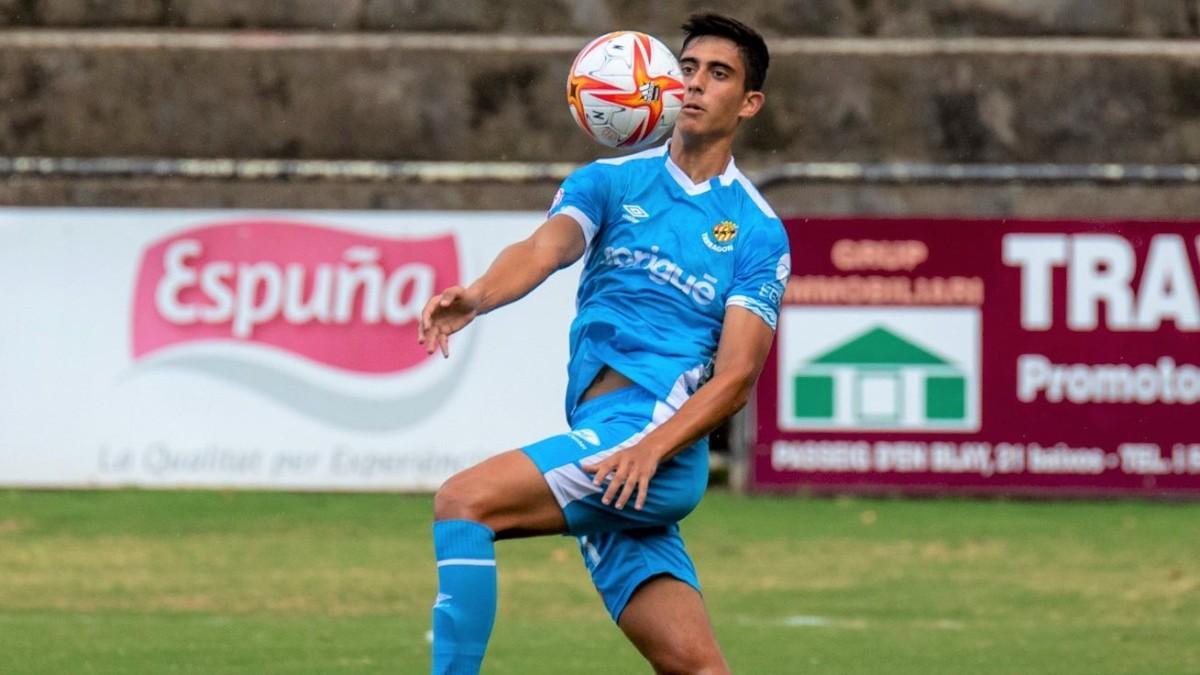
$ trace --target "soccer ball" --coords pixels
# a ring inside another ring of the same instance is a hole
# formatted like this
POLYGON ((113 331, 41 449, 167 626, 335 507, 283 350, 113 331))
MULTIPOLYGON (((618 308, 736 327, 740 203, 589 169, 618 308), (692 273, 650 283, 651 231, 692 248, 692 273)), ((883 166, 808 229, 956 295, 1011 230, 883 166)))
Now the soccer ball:
POLYGON ((567 100, 572 117, 587 135, 604 145, 611 147, 638 148, 648 145, 661 137, 671 128, 682 106, 684 87, 678 62, 668 48, 654 37, 635 31, 618 31, 598 37, 582 49, 572 64, 567 83, 567 100))

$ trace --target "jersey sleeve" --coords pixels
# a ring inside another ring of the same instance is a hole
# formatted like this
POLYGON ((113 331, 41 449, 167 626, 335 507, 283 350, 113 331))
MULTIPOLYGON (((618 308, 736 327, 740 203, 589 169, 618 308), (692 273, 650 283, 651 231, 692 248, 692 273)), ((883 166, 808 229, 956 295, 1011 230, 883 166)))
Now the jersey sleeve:
POLYGON ((751 231, 743 245, 734 276, 734 281, 725 302, 726 307, 739 306, 749 310, 758 316, 774 330, 777 325, 778 314, 787 282, 791 275, 791 262, 789 244, 785 230, 781 222, 770 218, 751 231))
POLYGON ((578 169, 568 176, 559 189, 547 213, 547 218, 561 214, 569 216, 580 225, 586 242, 589 246, 605 220, 613 192, 613 176, 610 168, 596 163, 592 163, 578 169))

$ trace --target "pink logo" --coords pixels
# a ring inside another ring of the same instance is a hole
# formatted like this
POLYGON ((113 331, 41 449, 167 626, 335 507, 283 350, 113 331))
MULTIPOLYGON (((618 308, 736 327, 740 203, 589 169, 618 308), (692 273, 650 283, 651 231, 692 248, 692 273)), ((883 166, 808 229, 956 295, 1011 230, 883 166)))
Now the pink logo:
POLYGON ((165 348, 192 342, 236 342, 280 349, 322 364, 362 374, 385 374, 409 369, 430 358, 416 341, 421 311, 435 290, 460 283, 460 270, 456 239, 450 234, 428 238, 391 238, 352 233, 322 226, 274 220, 238 220, 180 232, 146 249, 141 263, 134 296, 132 349, 135 360, 165 348))

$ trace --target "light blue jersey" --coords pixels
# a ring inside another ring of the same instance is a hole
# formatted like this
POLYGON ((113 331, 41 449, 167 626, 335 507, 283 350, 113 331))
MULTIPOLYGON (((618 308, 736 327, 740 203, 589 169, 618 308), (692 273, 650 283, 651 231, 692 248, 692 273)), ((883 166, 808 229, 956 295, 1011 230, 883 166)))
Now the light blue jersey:
POLYGON ((776 215, 731 161, 722 175, 700 184, 693 183, 670 159, 666 146, 628 156, 598 161, 576 171, 564 182, 549 215, 565 214, 579 223, 588 244, 577 299, 577 316, 571 328, 567 418, 572 430, 522 447, 543 475, 564 516, 568 532, 578 537, 584 561, 613 619, 617 621, 636 589, 650 579, 667 574, 699 589, 699 581, 676 524, 698 504, 708 482, 708 445, 705 437, 661 463, 651 481, 643 509, 619 509, 602 501, 603 490, 583 468, 637 443, 670 418, 709 376, 727 306, 746 307, 774 329, 790 263, 786 234, 776 215), (581 395, 605 364, 629 377, 636 384, 579 403, 581 395))
POLYGON ((571 327, 566 408, 569 419, 583 392, 605 364, 622 373, 676 410, 708 379, 727 306, 738 305, 753 312, 774 329, 790 265, 788 241, 782 223, 749 180, 736 167, 732 159, 722 174, 697 185, 671 159, 665 145, 625 157, 599 160, 574 172, 563 184, 548 215, 566 214, 578 222, 588 244, 577 297, 577 316, 571 327))

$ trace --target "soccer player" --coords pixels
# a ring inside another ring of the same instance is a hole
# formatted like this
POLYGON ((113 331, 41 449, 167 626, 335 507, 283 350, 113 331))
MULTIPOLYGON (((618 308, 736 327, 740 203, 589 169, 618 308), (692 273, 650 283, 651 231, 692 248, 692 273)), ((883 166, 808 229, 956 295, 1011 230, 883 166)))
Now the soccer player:
POLYGON ((677 525, 699 502, 708 481, 707 434, 747 402, 773 339, 779 305, 791 265, 782 222, 732 161, 731 148, 737 127, 760 110, 769 55, 761 35, 742 23, 715 14, 690 16, 680 61, 686 95, 671 138, 665 146, 584 166, 567 178, 555 198, 546 221, 527 239, 505 248, 484 275, 467 288, 451 287, 430 299, 423 313, 420 339, 429 351, 449 356, 449 336, 479 316, 523 297, 553 273, 585 256, 570 339, 566 409, 571 431, 489 459, 450 478, 435 495, 433 531, 440 587, 433 611, 433 673, 478 673, 489 637, 496 609, 495 539, 569 533, 578 538, 583 559, 611 617, 658 673, 728 673, 699 591, 700 586, 677 525))

